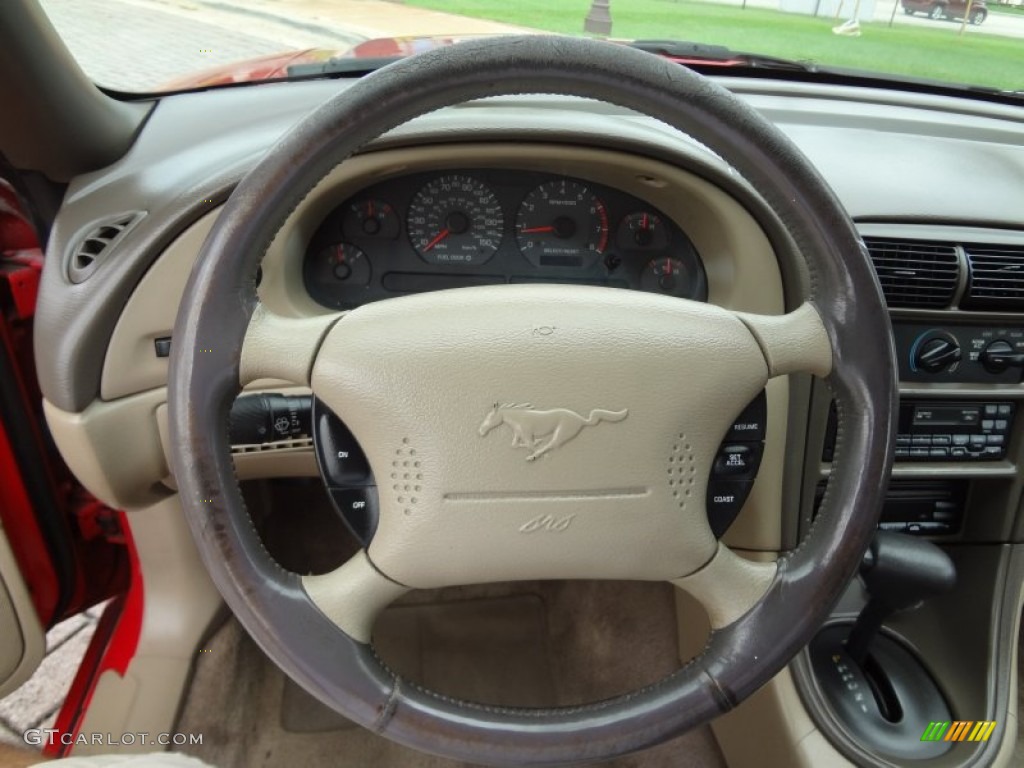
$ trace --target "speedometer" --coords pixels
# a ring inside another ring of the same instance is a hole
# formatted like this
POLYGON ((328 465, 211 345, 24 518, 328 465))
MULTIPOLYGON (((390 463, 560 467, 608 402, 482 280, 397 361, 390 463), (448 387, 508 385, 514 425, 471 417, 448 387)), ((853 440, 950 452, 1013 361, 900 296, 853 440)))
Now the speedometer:
POLYGON ((423 259, 431 264, 474 265, 485 263, 495 252, 501 243, 504 226, 502 209, 491 189, 479 180, 465 175, 446 175, 428 182, 415 196, 409 208, 407 226, 412 245, 423 259))

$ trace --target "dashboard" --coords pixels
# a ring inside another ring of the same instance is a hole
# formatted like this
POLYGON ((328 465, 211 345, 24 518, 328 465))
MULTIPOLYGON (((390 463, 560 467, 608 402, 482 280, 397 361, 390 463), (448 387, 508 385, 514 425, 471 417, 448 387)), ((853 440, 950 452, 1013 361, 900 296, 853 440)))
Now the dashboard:
POLYGON ((364 188, 332 210, 315 233, 305 254, 303 270, 305 288, 317 303, 333 309, 349 309, 371 301, 422 291, 492 284, 553 282, 587 284, 632 289, 703 301, 707 298, 707 281, 702 262, 692 241, 674 220, 649 203, 619 189, 567 176, 510 169, 459 168, 402 176, 364 188))
MULTIPOLYGON (((997 720, 1008 711, 1024 558, 1022 514, 1024 315, 1024 226, 1024 123, 1019 108, 891 90, 732 79, 727 84, 789 135, 831 185, 863 235, 890 305, 904 401, 885 527, 932 537, 955 552, 962 585, 951 597, 892 626, 936 670, 963 669, 942 681, 963 716, 997 720), (971 627, 964 638, 934 627, 971 627), (963 179, 984 179, 963 194, 963 179)), ((789 244, 756 192, 706 149, 657 123, 606 105, 555 97, 492 99, 440 111, 388 135, 321 181, 293 212, 264 258, 258 296, 266 307, 285 318, 306 318, 427 290, 522 282, 583 283, 701 300, 740 312, 782 315, 800 294, 807 275, 781 275, 776 255, 789 244)), ((173 486, 166 457, 167 357, 179 299, 199 249, 235 184, 285 130, 342 86, 311 81, 187 94, 161 100, 129 154, 112 166, 72 182, 51 236, 37 322, 37 360, 51 431, 75 471, 100 498, 124 509, 144 509, 163 501, 173 486), (131 221, 78 283, 67 278, 79 246, 96 227, 131 221)), ((809 529, 831 470, 831 394, 823 381, 772 379, 755 419, 741 413, 736 429, 758 424, 754 451, 761 459, 748 497, 721 493, 710 498, 738 513, 724 540, 755 558, 794 548, 809 529)), ((264 444, 249 439, 235 457, 239 478, 317 476, 311 440, 300 435, 264 444)), ((820 744, 841 743, 845 755, 865 754, 831 719, 810 674, 796 663, 786 710, 811 712, 820 744)), ((741 750, 750 719, 719 725, 727 751, 741 750)), ((263 390, 296 399, 309 396, 266 381, 263 390)), ((856 615, 859 595, 849 594, 836 616, 856 615)), ((780 744, 807 744, 806 731, 786 734, 780 744)), ((759 753, 748 762, 730 753, 733 765, 772 763, 759 753)), ((624 386, 645 386, 625 371, 624 386)), ((990 747, 961 745, 979 756, 990 747)))

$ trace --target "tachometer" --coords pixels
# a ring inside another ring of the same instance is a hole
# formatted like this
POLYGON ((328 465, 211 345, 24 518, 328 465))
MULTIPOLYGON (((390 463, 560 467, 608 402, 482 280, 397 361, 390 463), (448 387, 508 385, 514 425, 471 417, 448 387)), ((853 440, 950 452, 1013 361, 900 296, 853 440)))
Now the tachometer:
POLYGON ((608 214, 604 203, 581 182, 565 179, 560 179, 542 184, 529 193, 520 205, 516 223, 516 234, 521 253, 536 266, 589 267, 602 255, 608 246, 609 236, 608 214))
POLYGON ((422 258, 432 264, 473 265, 485 263, 499 247, 503 236, 504 220, 501 207, 490 188, 477 179, 462 175, 446 175, 430 181, 417 194, 410 205, 407 225, 411 243, 422 258))

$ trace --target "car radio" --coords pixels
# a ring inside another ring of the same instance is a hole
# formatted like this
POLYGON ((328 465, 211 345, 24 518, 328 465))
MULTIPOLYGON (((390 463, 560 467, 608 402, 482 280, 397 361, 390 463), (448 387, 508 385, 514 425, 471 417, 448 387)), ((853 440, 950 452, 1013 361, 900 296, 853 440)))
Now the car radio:
MULTIPOLYGON (((1011 402, 922 401, 901 401, 895 455, 897 461, 968 461, 977 460, 992 461, 1004 459, 1015 412, 1015 405, 1011 402)), ((830 463, 834 451, 836 424, 834 405, 830 414, 822 460, 830 463)))

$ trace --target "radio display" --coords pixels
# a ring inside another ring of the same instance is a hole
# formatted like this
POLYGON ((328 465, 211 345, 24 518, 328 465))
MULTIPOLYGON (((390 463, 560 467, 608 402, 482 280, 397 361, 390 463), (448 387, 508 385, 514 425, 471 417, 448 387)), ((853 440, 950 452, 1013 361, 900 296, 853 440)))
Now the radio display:
POLYGON ((963 406, 923 405, 919 404, 915 406, 913 414, 913 425, 918 426, 926 425, 937 426, 956 426, 977 425, 980 419, 981 411, 980 407, 972 406, 963 406))

